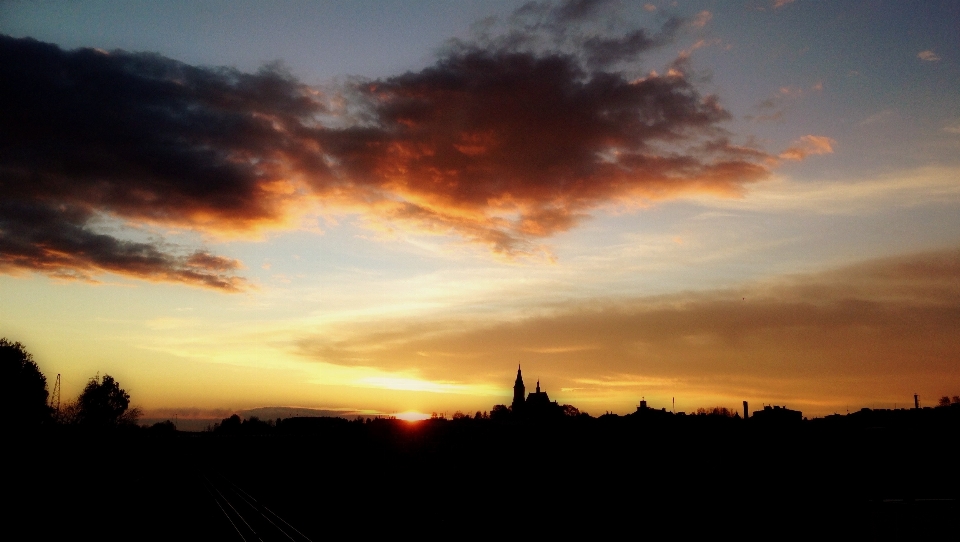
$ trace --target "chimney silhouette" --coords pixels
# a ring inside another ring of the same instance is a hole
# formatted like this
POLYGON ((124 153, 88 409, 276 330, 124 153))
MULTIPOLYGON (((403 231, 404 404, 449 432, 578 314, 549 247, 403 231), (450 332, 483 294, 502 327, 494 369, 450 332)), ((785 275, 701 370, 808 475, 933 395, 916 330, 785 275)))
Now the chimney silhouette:
POLYGON ((747 401, 743 401, 743 419, 747 419, 749 416, 748 407, 748 403, 747 401))
POLYGON ((919 398, 918 394, 914 394, 915 408, 915 409, 919 409, 919 398))

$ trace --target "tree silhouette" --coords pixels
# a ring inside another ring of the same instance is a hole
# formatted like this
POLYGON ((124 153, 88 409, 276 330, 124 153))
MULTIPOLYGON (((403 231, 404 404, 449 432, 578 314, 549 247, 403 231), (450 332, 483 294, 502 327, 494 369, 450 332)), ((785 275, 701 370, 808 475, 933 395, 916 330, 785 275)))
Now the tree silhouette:
POLYGON ((160 422, 156 422, 147 429, 153 433, 162 434, 167 434, 176 433, 177 430, 175 425, 171 420, 167 420, 160 422))
POLYGON ((4 338, 0 338, 0 408, 2 413, 10 418, 14 426, 27 427, 40 425, 49 418, 50 410, 47 404, 48 394, 45 377, 40 371, 29 352, 18 342, 11 342, 4 338))
POLYGON ((941 397, 938 403, 938 406, 943 407, 949 406, 955 404, 960 404, 960 396, 952 396, 954 397, 945 396, 941 397))
POLYGON ((505 420, 510 419, 512 414, 509 408, 505 405, 494 405, 490 412, 489 417, 493 420, 505 420))
POLYGON ((718 407, 706 408, 698 408, 696 411, 696 415, 701 416, 712 416, 717 417, 732 418, 736 412, 734 409, 728 409, 727 407, 717 406, 718 407))
POLYGON ((78 398, 75 405, 73 414, 74 422, 81 426, 96 429, 104 429, 115 428, 119 426, 135 424, 140 413, 138 409, 129 409, 129 394, 122 389, 112 376, 104 375, 102 379, 98 376, 91 378, 78 398))

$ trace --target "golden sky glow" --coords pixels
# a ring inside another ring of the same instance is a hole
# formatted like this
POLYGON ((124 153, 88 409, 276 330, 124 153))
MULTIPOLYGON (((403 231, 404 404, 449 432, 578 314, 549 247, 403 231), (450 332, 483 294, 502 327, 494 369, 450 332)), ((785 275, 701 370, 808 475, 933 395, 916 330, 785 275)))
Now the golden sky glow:
POLYGON ((320 27, 262 34, 257 28, 300 27, 302 17, 281 6, 256 24, 225 3, 220 31, 240 41, 224 45, 173 8, 159 27, 143 6, 112 15, 106 31, 86 2, 78 2, 76 18, 57 27, 47 6, 4 5, 0 27, 0 94, 17 114, 0 120, 15 137, 0 163, 0 335, 26 344, 49 379, 61 373, 64 397, 74 396, 95 373, 114 375, 148 413, 200 418, 260 407, 292 407, 415 418, 426 412, 482 411, 509 401, 517 363, 555 399, 594 414, 632 411, 642 396, 655 407, 786 403, 810 416, 957 393, 960 380, 960 63, 956 6, 886 5, 867 14, 845 6, 800 2, 640 4, 555 2, 519 9, 522 2, 476 2, 458 11, 417 7, 387 16, 358 5, 313 6, 320 27), (334 31, 363 20, 348 41, 334 31))

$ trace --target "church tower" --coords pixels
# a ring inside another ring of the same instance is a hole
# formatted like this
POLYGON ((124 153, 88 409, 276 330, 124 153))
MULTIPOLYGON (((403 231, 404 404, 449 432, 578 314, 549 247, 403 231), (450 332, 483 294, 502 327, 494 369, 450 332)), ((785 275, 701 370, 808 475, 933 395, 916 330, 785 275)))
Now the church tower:
POLYGON ((513 411, 517 412, 522 409, 525 401, 525 387, 522 380, 522 376, 519 364, 518 367, 518 371, 514 387, 514 396, 512 406, 513 411))

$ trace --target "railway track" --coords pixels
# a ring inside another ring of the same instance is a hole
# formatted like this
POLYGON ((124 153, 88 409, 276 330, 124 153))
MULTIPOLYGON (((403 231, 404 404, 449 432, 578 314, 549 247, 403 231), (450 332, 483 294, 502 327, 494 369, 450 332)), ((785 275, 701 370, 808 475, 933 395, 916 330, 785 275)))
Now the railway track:
POLYGON ((202 484, 222 512, 240 540, 247 542, 271 542, 275 541, 312 542, 309 538, 254 497, 221 474, 201 474, 202 484))

